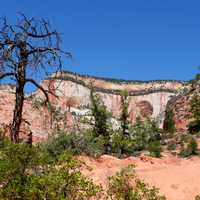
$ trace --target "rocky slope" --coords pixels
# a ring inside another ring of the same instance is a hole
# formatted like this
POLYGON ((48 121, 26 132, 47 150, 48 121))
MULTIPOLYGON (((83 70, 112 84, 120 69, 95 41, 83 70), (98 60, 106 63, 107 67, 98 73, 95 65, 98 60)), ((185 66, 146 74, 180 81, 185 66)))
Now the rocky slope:
POLYGON ((175 123, 177 131, 183 131, 187 130, 187 126, 189 121, 190 112, 189 114, 190 106, 190 102, 193 95, 193 94, 197 93, 198 95, 200 92, 200 84, 198 83, 196 84, 190 85, 184 92, 171 98, 168 103, 166 109, 166 111, 171 110, 169 109, 173 110, 175 123))

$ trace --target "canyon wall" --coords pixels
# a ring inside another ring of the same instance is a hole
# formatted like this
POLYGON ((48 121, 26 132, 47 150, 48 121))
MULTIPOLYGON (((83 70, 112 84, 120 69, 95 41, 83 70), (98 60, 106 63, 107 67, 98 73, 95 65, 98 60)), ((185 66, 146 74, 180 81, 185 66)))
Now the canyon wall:
POLYGON ((109 111, 111 111, 114 117, 118 118, 120 113, 120 95, 122 90, 127 90, 129 93, 129 101, 130 103, 129 108, 130 118, 133 123, 138 115, 142 117, 146 116, 155 118, 159 118, 162 123, 165 110, 168 100, 184 87, 184 82, 176 81, 160 81, 162 80, 154 81, 130 81, 111 79, 101 78, 89 76, 84 76, 77 74, 66 72, 61 74, 58 74, 54 77, 53 75, 51 78, 52 83, 55 90, 56 95, 60 97, 57 103, 63 105, 65 101, 71 97, 75 97, 78 107, 88 107, 90 104, 90 88, 93 87, 97 94, 99 94, 107 107, 109 111))
MULTIPOLYGON (((53 105, 60 108, 60 112, 66 115, 63 120, 70 126, 73 125, 75 119, 72 112, 77 112, 74 114, 87 115, 90 104, 90 90, 91 86, 95 89, 96 93, 101 96, 108 110, 112 112, 114 118, 118 118, 120 113, 120 95, 122 90, 127 90, 129 93, 130 106, 129 104, 130 120, 134 123, 137 116, 146 117, 151 117, 155 118, 162 124, 164 118, 164 114, 167 103, 177 92, 183 88, 184 83, 179 81, 128 81, 102 78, 87 76, 83 76, 73 73, 65 72, 50 77, 42 82, 43 87, 47 88, 51 91, 50 98, 53 105)), ((39 90, 31 94, 27 95, 27 99, 24 104, 23 118, 30 123, 30 129, 32 130, 35 142, 39 138, 46 138, 50 132, 49 130, 52 128, 52 119, 46 107, 42 106, 39 109, 34 106, 34 102, 38 99, 44 99, 43 93, 39 90)), ((2 85, 0 88, 0 124, 10 124, 12 119, 15 98, 14 93, 16 89, 12 86, 8 86, 2 85)))

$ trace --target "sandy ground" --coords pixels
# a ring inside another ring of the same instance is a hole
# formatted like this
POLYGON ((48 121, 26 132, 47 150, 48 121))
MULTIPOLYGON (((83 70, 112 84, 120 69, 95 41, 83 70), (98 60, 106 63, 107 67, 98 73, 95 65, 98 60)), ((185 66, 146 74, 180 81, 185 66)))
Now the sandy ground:
POLYGON ((83 156, 78 158, 85 162, 86 166, 82 170, 85 175, 93 179, 95 183, 101 184, 106 188, 107 178, 108 177, 113 175, 122 168, 128 165, 132 164, 136 165, 136 173, 146 182, 159 188, 160 188, 160 193, 166 196, 168 200, 194 200, 195 196, 200 193, 200 158, 195 157, 188 159, 182 159, 174 157, 171 155, 165 155, 162 159, 150 158, 146 156, 142 156, 137 158, 133 157, 126 158, 121 160, 111 156, 104 155, 99 158, 95 159, 83 156))

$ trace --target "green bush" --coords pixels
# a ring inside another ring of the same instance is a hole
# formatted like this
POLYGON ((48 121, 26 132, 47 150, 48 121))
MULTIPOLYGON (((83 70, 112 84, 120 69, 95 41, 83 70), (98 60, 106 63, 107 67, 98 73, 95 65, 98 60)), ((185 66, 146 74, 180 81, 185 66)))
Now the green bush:
POLYGON ((183 150, 178 154, 182 157, 188 157, 193 155, 197 155, 199 154, 198 149, 198 145, 195 139, 194 138, 192 139, 191 140, 188 144, 186 149, 183 150))
POLYGON ((112 153, 116 156, 120 158, 121 158, 127 155, 131 155, 135 154, 135 144, 133 140, 132 140, 128 137, 124 136, 122 132, 121 131, 117 131, 119 132, 116 132, 112 135, 110 143, 111 147, 111 153, 112 153))
POLYGON ((190 122, 188 126, 188 128, 189 132, 193 134, 199 132, 200 132, 200 97, 198 93, 195 93, 192 97, 190 101, 190 110, 189 110, 191 114, 190 118, 190 122))
POLYGON ((108 141, 106 141, 105 137, 101 135, 100 136, 96 136, 96 134, 91 130, 87 130, 82 136, 81 144, 80 142, 77 146, 78 150, 79 149, 86 154, 90 156, 98 157, 99 156, 107 152, 107 148, 108 141))
POLYGON ((189 133, 194 134, 196 134, 200 132, 200 120, 193 120, 195 121, 191 121, 188 125, 188 129, 189 133))
POLYGON ((72 157, 69 153, 63 152, 58 158, 56 162, 52 160, 48 153, 44 153, 40 148, 36 147, 31 147, 25 144, 13 144, 9 142, 2 142, 0 148, 0 199, 5 200, 18 200, 16 199, 28 200, 32 199, 33 200, 56 199, 79 200, 87 200, 97 195, 101 191, 101 187, 95 185, 88 179, 83 176, 80 171, 80 166, 79 162, 72 157))
POLYGON ((171 151, 176 149, 176 142, 174 141, 170 141, 167 145, 167 150, 171 151))
POLYGON ((161 156, 162 149, 159 141, 152 141, 154 142, 150 142, 148 148, 150 155, 150 156, 160 158, 161 156))
POLYGON ((164 124, 163 128, 169 133, 170 133, 171 137, 175 132, 176 130, 174 117, 174 113, 172 109, 166 109, 164 124))
POLYGON ((124 136, 129 135, 128 129, 130 121, 129 123, 129 110, 128 112, 129 104, 129 94, 127 90, 123 90, 125 91, 122 91, 120 97, 121 95, 121 109, 120 118, 122 133, 124 136))
POLYGON ((122 130, 115 131, 111 136, 110 143, 111 149, 111 153, 121 158, 122 157, 130 155, 138 155, 139 152, 148 148, 149 144, 157 140, 160 144, 161 136, 160 131, 157 126, 155 122, 150 120, 142 121, 138 118, 135 124, 134 125, 129 127, 129 135, 124 135, 122 130))
POLYGON ((91 156, 97 157, 103 154, 113 154, 118 157, 121 158, 125 156, 133 155, 137 155, 139 152, 148 148, 149 144, 155 141, 160 141, 162 137, 160 131, 157 126, 155 122, 150 120, 142 121, 138 118, 135 125, 129 127, 129 135, 124 135, 124 132, 120 129, 114 132, 110 127, 108 135, 96 134, 96 131, 93 129, 89 129, 83 132, 69 133, 65 133, 61 132, 52 138, 50 138, 48 142, 44 145, 42 145, 45 150, 53 157, 51 158, 57 159, 62 152, 66 150, 70 152, 74 155, 85 154, 91 156))
POLYGON ((143 150, 147 148, 149 143, 153 141, 161 140, 161 134, 159 129, 157 126, 156 122, 150 120, 142 121, 138 118, 136 121, 136 122, 130 129, 130 136, 133 141, 134 141, 135 147, 135 151, 139 151, 143 150))
POLYGON ((108 120, 112 113, 108 112, 107 108, 104 104, 104 103, 100 97, 96 94, 94 94, 94 91, 92 87, 91 90, 90 97, 91 101, 91 112, 94 119, 94 123, 93 132, 97 135, 95 136, 99 136, 101 135, 105 137, 109 137, 110 128, 108 122, 108 120))
POLYGON ((76 154, 80 154, 82 150, 78 148, 77 147, 78 141, 80 141, 81 140, 80 135, 78 135, 74 133, 68 133, 68 134, 60 132, 56 137, 54 137, 50 138, 46 143, 41 145, 42 148, 48 152, 50 156, 56 160, 58 159, 61 154, 65 151, 71 152, 73 155, 76 154))
POLYGON ((177 141, 185 143, 189 143, 193 137, 191 136, 193 135, 187 134, 181 134, 181 135, 177 137, 177 141))
POLYGON ((52 158, 56 159, 65 151, 67 151, 75 155, 85 154, 91 156, 97 157, 107 152, 107 145, 108 141, 102 136, 96 136, 96 134, 91 130, 89 129, 82 133, 61 133, 57 135, 57 137, 50 138, 50 140, 46 142, 46 144, 41 146, 43 147, 42 148, 47 150, 47 151, 52 157, 52 158))
POLYGON ((167 199, 163 196, 159 195, 159 191, 156 187, 151 187, 139 179, 135 174, 135 172, 133 166, 128 166, 115 175, 109 178, 109 182, 107 194, 107 199, 110 200, 114 199, 115 200, 165 200, 167 199))

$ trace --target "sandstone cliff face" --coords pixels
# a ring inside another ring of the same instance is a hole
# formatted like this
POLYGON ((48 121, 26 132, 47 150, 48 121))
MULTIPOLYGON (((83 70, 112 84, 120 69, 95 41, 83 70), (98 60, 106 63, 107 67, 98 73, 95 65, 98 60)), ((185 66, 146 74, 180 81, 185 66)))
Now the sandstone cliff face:
MULTIPOLYGON (((55 104, 66 110, 69 100, 74 99, 75 103, 72 107, 79 108, 77 109, 83 110, 88 108, 90 104, 90 91, 91 83, 93 88, 95 88, 97 94, 101 96, 102 99, 107 107, 109 111, 111 111, 114 117, 118 119, 120 112, 120 95, 121 91, 125 89, 129 91, 130 96, 129 97, 130 103, 129 107, 130 119, 134 124, 137 116, 146 117, 151 117, 156 119, 160 123, 160 127, 162 127, 167 102, 173 96, 181 89, 184 87, 184 83, 177 81, 154 81, 146 82, 132 81, 128 81, 110 80, 78 75, 70 73, 63 73, 54 77, 50 80, 47 80, 43 83, 44 87, 52 88, 53 92, 60 98, 56 100, 57 99, 53 98, 55 104)), ((41 93, 37 93, 36 97, 37 96, 41 96, 41 93)))
MULTIPOLYGON (((39 110, 34 108, 31 100, 27 100, 24 102, 23 117, 24 121, 22 124, 21 129, 21 134, 23 138, 26 137, 27 127, 28 125, 24 122, 26 121, 30 122, 30 127, 28 127, 33 133, 33 141, 35 142, 40 141, 47 136, 47 131, 49 128, 48 122, 47 122, 49 118, 48 113, 43 109, 39 110)), ((15 88, 14 88, 10 86, 5 86, 5 85, 0 87, 0 126, 5 126, 9 128, 10 123, 11 125, 12 119, 14 106, 15 96, 15 88)))
MULTIPOLYGON (((59 77, 52 77, 49 79, 42 82, 43 86, 51 90, 55 95, 50 95, 50 100, 57 108, 60 107, 60 111, 63 116, 62 125, 66 123, 68 127, 73 127, 75 118, 72 113, 77 111, 78 115, 85 115, 79 113, 86 113, 90 105, 90 86, 92 85, 101 97, 107 107, 112 113, 115 118, 118 118, 120 113, 120 92, 125 89, 129 91, 130 97, 130 106, 129 104, 130 119, 133 123, 138 115, 145 117, 151 117, 159 119, 161 125, 164 118, 164 114, 167 102, 173 96, 185 85, 181 82, 175 81, 152 81, 148 82, 130 81, 122 81, 101 79, 99 78, 83 76, 70 73, 59 74, 59 77)), ((35 99, 43 99, 44 97, 41 91, 36 91, 25 101, 24 106, 23 118, 31 124, 30 126, 36 142, 38 138, 46 138, 51 131, 52 125, 52 119, 46 107, 42 106, 38 109, 33 106, 35 99)), ((13 112, 15 95, 14 97, 14 88, 9 86, 0 86, 0 123, 8 124, 11 123, 13 112)))
POLYGON ((147 82, 131 81, 122 81, 106 79, 102 79, 93 77, 83 76, 70 73, 64 73, 54 77, 53 81, 54 88, 57 88, 55 92, 61 99, 56 103, 61 106, 65 104, 68 98, 75 97, 78 107, 88 107, 90 104, 90 86, 94 87, 97 94, 101 96, 102 99, 107 107, 109 111, 111 111, 114 117, 118 118, 120 113, 120 94, 122 90, 127 90, 130 94, 129 98, 130 102, 129 108, 130 118, 133 123, 138 115, 146 116, 160 119, 160 123, 162 124, 164 113, 168 100, 178 92, 178 91, 184 87, 184 83, 177 81, 151 81, 147 82))

